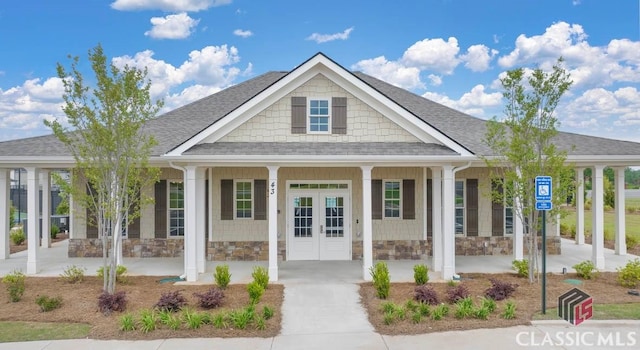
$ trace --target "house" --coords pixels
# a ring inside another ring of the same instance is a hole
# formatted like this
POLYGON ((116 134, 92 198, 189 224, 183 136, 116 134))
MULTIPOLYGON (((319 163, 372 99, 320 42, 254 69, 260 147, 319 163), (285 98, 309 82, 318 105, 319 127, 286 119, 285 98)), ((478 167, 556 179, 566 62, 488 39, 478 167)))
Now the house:
MULTIPOLYGON (((506 254, 520 260, 523 256, 523 226, 510 209, 486 196, 491 186, 487 168, 481 157, 494 155, 483 142, 487 122, 431 101, 367 75, 349 71, 320 52, 291 71, 266 73, 167 113, 149 122, 144 128, 158 140, 150 162, 162 168, 161 181, 143 191, 155 197, 155 205, 144 208, 139 219, 124 231, 123 256, 150 257, 183 257, 186 279, 193 282, 205 270, 206 260, 268 260, 270 277, 277 281, 279 260, 362 260, 363 279, 370 279, 369 269, 375 259, 431 259, 431 266, 447 280, 455 276, 455 255, 506 254)), ((568 160, 576 165, 580 180, 586 167, 593 168, 593 221, 595 229, 592 259, 598 267, 604 266, 603 241, 603 168, 610 165, 616 169, 616 197, 624 202, 624 167, 640 164, 640 144, 561 132, 557 140, 559 146, 570 151, 568 160)), ((38 188, 49 189, 51 169, 74 168, 73 157, 53 135, 0 142, 0 213, 8 213, 9 168, 23 168, 27 170, 29 242, 37 241, 39 207, 38 188)), ((101 256, 101 244, 96 229, 86 225, 83 209, 72 203, 68 257, 101 256)), ((624 208, 617 207, 616 253, 625 255, 624 232, 624 208)), ((0 259, 8 258, 8 215, 0 215, 0 259)), ((584 197, 578 196, 577 242, 584 243, 584 197)), ((38 247, 29 244, 27 273, 38 273, 38 247)), ((557 231, 546 241, 550 253, 559 253, 560 241, 557 231)), ((42 231, 48 232, 48 220, 42 220, 42 231)), ((44 199, 41 209, 46 213, 50 204, 44 199)), ((48 237, 43 235, 42 250, 48 246, 48 237)))

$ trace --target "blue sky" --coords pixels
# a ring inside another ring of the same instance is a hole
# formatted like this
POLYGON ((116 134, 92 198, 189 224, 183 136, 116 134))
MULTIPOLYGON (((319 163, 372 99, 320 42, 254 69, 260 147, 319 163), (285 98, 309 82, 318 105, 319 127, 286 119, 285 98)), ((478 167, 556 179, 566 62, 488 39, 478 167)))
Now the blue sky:
POLYGON ((86 77, 91 73, 86 64, 87 51, 100 43, 116 65, 128 64, 148 68, 154 97, 164 99, 166 111, 271 70, 289 70, 321 51, 346 68, 361 71, 472 115, 486 119, 503 114, 499 79, 507 70, 519 67, 549 68, 562 55, 575 83, 557 110, 561 130, 605 137, 640 141, 640 0, 484 0, 350 1, 160 0, 26 0, 0 2, 0 140, 4 140, 48 134, 43 119, 64 118, 61 108, 62 84, 56 76, 56 63, 68 64, 67 55, 80 56, 86 77))

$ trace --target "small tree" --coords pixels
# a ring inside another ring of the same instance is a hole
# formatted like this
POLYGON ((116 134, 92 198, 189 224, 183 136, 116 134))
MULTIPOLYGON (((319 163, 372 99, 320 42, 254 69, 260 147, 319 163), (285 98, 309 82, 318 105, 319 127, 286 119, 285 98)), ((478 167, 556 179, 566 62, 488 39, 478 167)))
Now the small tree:
POLYGON ((525 70, 520 68, 509 71, 501 81, 504 90, 502 95, 506 101, 504 112, 504 119, 500 121, 495 118, 489 121, 485 142, 492 149, 494 156, 484 158, 491 172, 491 179, 495 185, 490 195, 494 201, 512 201, 514 212, 524 225, 526 241, 529 253, 529 279, 532 283, 537 277, 535 273, 538 269, 538 236, 541 226, 538 212, 535 208, 535 177, 540 175, 551 176, 553 180, 553 209, 549 214, 553 219, 559 211, 560 205, 565 202, 574 180, 572 167, 566 164, 567 151, 558 149, 553 142, 558 133, 557 128, 558 122, 555 116, 555 109, 560 99, 572 84, 568 74, 561 66, 563 59, 559 58, 551 72, 545 72, 540 68, 533 70, 525 83, 525 70))
POLYGON ((87 54, 95 76, 95 88, 90 88, 79 69, 77 56, 71 60, 71 68, 68 72, 61 64, 57 64, 57 73, 64 83, 63 108, 70 128, 56 120, 45 123, 66 146, 74 157, 76 168, 71 174, 71 183, 60 182, 63 191, 72 195, 73 199, 89 210, 91 215, 86 215, 87 223, 96 226, 103 245, 104 269, 110 272, 104 276, 104 291, 112 295, 115 291, 116 271, 121 253, 122 228, 139 216, 141 206, 151 202, 152 198, 143 197, 141 189, 156 182, 159 174, 159 169, 150 167, 148 163, 152 148, 156 143, 153 137, 144 133, 144 123, 154 117, 162 105, 162 101, 152 102, 149 91, 151 83, 146 80, 146 71, 127 66, 122 69, 108 63, 100 44, 87 54), (86 183, 88 186, 73 186, 77 182, 86 183))

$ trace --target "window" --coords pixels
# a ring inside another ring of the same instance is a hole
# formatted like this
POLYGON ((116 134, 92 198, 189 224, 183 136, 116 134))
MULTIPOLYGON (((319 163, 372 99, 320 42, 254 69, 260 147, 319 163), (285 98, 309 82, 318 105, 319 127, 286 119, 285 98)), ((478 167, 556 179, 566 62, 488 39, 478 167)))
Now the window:
POLYGON ((180 237, 184 236, 184 188, 182 182, 170 181, 168 186, 169 190, 169 195, 168 200, 169 204, 168 208, 169 214, 169 237, 180 237))
POLYGON ((456 181, 455 184, 455 234, 465 234, 465 198, 464 194, 465 190, 464 187, 465 181, 456 181))
POLYGON ((309 132, 314 133, 328 133, 330 129, 329 100, 325 99, 311 99, 309 105, 309 132))
POLYGON ((507 186, 509 190, 505 192, 504 205, 504 220, 505 224, 504 231, 505 234, 513 234, 514 230, 514 220, 513 203, 513 199, 511 195, 513 192, 511 182, 507 186))
POLYGON ((252 181, 248 180, 241 180, 235 182, 235 218, 252 218, 252 181))
POLYGON ((398 180, 385 180, 384 183, 384 218, 400 218, 401 206, 401 190, 400 186, 401 182, 398 180))

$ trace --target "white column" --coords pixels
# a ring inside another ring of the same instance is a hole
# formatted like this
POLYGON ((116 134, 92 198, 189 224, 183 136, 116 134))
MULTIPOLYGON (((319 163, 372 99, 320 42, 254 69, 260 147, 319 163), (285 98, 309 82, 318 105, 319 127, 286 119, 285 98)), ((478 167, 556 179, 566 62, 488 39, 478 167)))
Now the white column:
POLYGON ((363 218, 362 216, 363 239, 363 280, 371 282, 372 278, 370 274, 370 270, 373 265, 372 252, 372 209, 371 176, 372 166, 361 166, 362 176, 362 201, 363 218))
POLYGON ((196 226, 196 250, 197 272, 200 273, 204 273, 206 268, 206 244, 207 242, 205 222, 205 199, 207 194, 205 192, 205 168, 196 168, 196 202, 195 206, 196 226))
POLYGON ((10 231, 12 218, 10 218, 10 170, 4 169, 0 169, 0 260, 8 259, 10 256, 10 231))
POLYGON ((625 220, 626 216, 625 197, 625 167, 616 167, 615 169, 615 253, 618 255, 626 255, 626 224, 625 220))
POLYGON ((28 235, 27 240, 28 244, 27 265, 27 274, 38 274, 38 259, 37 259, 40 243, 39 204, 39 169, 31 167, 26 169, 27 171, 27 203, 28 201, 27 212, 28 222, 27 227, 28 235))
POLYGON ((428 192, 432 190, 427 188, 428 178, 428 168, 424 166, 423 171, 423 182, 422 186, 423 190, 422 192, 423 200, 422 206, 423 210, 422 209, 423 221, 423 240, 426 241, 428 234, 428 227, 431 223, 427 221, 428 213, 427 215, 428 199, 428 192))
POLYGON ((278 172, 279 166, 268 166, 269 175, 268 192, 269 199, 268 202, 268 225, 269 247, 269 277, 270 281, 278 281, 278 172))
MULTIPOLYGON (((524 260, 524 224, 522 220, 522 215, 523 211, 522 204, 518 196, 514 196, 513 201, 514 210, 512 211, 513 219, 513 256, 514 260, 524 260)), ((517 173, 519 177, 521 174, 520 168, 517 168, 517 173)))
POLYGON ((584 168, 576 168, 576 183, 577 183, 575 196, 576 210, 576 230, 575 243, 582 246, 585 242, 585 229, 584 222, 585 216, 584 209, 585 211, 584 200, 584 168))
POLYGON ((76 238, 74 227, 75 220, 74 199, 72 195, 69 195, 69 219, 67 225, 68 235, 69 239, 73 239, 76 238))
POLYGON ((442 191, 443 195, 442 200, 442 214, 443 219, 442 224, 443 256, 443 266, 442 275, 444 280, 452 280, 455 274, 455 232, 454 227, 455 215, 455 203, 454 199, 455 193, 455 182, 453 170, 453 166, 443 166, 442 187, 442 191))
POLYGON ((604 216, 603 173, 604 165, 598 165, 593 168, 592 185, 592 209, 593 213, 592 222, 592 261, 595 265, 597 269, 605 269, 604 246, 604 216))
POLYGON ((442 257, 443 253, 442 240, 442 169, 439 167, 431 167, 432 177, 432 189, 433 193, 432 202, 432 260, 432 269, 437 272, 441 272, 443 262, 442 257))
POLYGON ((40 180, 42 188, 42 211, 41 215, 42 219, 41 227, 42 233, 42 239, 41 246, 44 248, 51 248, 51 240, 50 236, 51 226, 51 187, 50 174, 49 170, 41 169, 40 174, 40 180))
POLYGON ((208 171, 208 200, 209 206, 208 211, 205 215, 209 217, 208 224, 208 242, 213 242, 213 217, 211 214, 213 211, 213 203, 214 199, 213 194, 213 168, 210 167, 208 171))
POLYGON ((184 205, 185 224, 184 241, 184 267, 187 282, 193 282, 197 281, 198 274, 197 267, 197 216, 196 212, 197 200, 197 166, 186 166, 185 170, 184 194, 185 198, 184 205))

